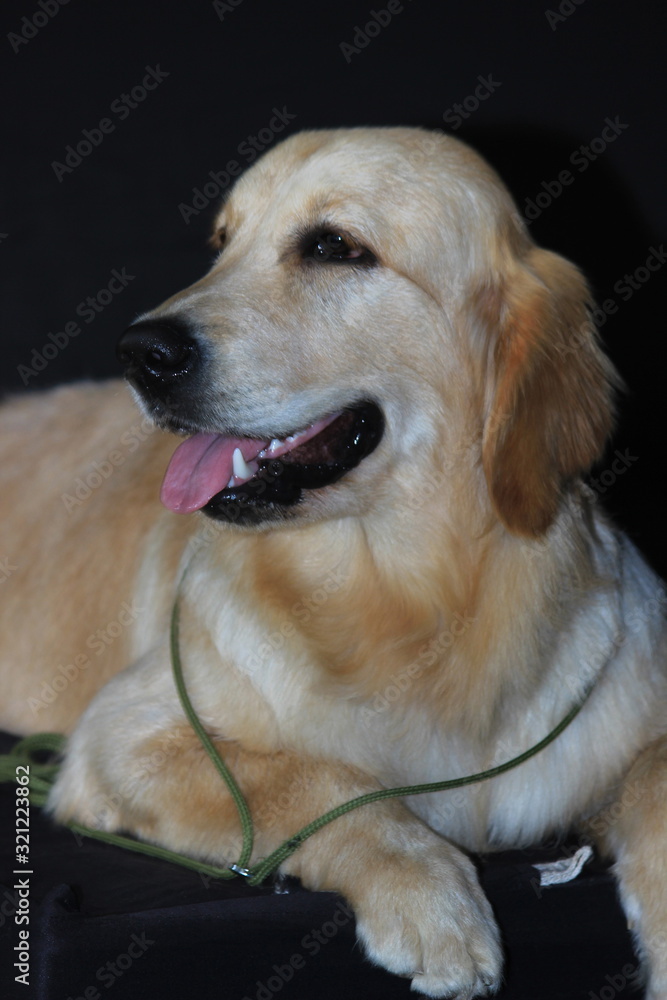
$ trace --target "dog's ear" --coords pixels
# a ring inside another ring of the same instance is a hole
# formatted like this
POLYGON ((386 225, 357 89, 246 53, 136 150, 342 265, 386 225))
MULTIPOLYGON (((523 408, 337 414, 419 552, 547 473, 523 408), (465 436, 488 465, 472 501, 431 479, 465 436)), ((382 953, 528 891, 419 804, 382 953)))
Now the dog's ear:
POLYGON ((492 402, 484 430, 483 463, 489 492, 499 518, 511 532, 536 537, 545 532, 555 518, 566 483, 589 468, 601 454, 613 423, 612 389, 617 380, 614 369, 598 346, 595 328, 589 316, 590 297, 586 283, 576 267, 555 254, 533 247, 511 272, 496 299, 492 348, 492 402))

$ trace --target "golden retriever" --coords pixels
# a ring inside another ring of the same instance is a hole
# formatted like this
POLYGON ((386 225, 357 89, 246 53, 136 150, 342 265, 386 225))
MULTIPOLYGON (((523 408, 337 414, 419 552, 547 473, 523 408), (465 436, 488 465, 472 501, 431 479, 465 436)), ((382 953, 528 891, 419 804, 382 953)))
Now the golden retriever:
POLYGON ((341 891, 356 910, 358 936, 370 960, 403 976, 425 996, 467 998, 496 990, 502 973, 499 932, 466 852, 529 844, 577 826, 615 856, 621 897, 645 967, 649 1000, 667 999, 667 672, 665 668, 665 591, 627 539, 607 522, 580 478, 601 455, 611 426, 615 372, 597 345, 586 284, 573 264, 534 245, 506 189, 486 162, 458 140, 416 129, 388 128, 303 132, 278 145, 238 180, 214 225, 219 255, 207 276, 132 324, 118 347, 144 418, 121 383, 87 384, 9 402, 2 415, 2 555, 11 571, 3 586, 2 725, 13 732, 60 730, 72 735, 50 805, 55 817, 122 831, 216 863, 235 861, 241 837, 236 809, 179 707, 170 667, 167 624, 181 574, 181 652, 189 695, 245 793, 257 823, 256 858, 334 805, 373 789, 467 775, 507 760, 544 738, 593 686, 581 712, 555 742, 513 771, 464 789, 377 803, 348 814, 309 839, 283 866, 309 888, 341 891), (175 455, 172 431, 187 436, 175 455))

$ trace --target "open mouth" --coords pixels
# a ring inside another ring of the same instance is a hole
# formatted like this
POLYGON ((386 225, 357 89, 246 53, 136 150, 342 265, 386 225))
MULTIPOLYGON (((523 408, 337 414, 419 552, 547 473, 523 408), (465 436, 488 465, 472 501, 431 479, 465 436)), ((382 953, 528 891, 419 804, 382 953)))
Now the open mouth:
POLYGON ((282 439, 263 440, 200 432, 181 444, 172 457, 162 485, 161 498, 164 505, 173 511, 187 513, 200 510, 212 517, 237 523, 258 523, 301 501, 304 491, 320 489, 333 484, 367 457, 379 445, 384 427, 384 418, 379 408, 372 402, 363 402, 322 419, 282 439))

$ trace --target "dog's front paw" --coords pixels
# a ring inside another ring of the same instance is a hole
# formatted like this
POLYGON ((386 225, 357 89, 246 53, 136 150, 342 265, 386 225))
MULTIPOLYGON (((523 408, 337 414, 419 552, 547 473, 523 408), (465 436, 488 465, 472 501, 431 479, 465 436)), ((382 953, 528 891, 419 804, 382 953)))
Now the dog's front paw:
POLYGON ((500 985, 502 955, 498 930, 489 904, 478 883, 475 871, 469 860, 447 844, 426 858, 406 860, 400 869, 380 870, 372 892, 356 900, 357 932, 370 960, 394 973, 412 979, 412 990, 429 997, 468 1000, 494 993, 500 985))
POLYGON ((61 766, 60 771, 48 797, 47 809, 56 821, 65 825, 78 824, 94 829, 110 831, 119 829, 121 825, 119 806, 123 797, 116 792, 108 792, 86 761, 70 754, 61 766))

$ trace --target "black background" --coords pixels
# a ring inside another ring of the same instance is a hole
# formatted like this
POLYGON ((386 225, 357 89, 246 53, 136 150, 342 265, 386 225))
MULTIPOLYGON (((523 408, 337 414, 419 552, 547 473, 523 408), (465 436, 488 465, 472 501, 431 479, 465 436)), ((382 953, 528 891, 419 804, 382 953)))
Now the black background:
MULTIPOLYGON (((615 440, 599 471, 609 471, 615 447, 632 458, 626 472, 601 484, 600 499, 624 524, 660 571, 667 571, 667 543, 661 538, 663 447, 662 416, 665 351, 661 302, 666 266, 624 301, 613 285, 642 266, 667 229, 664 144, 665 18, 659 2, 556 2, 446 3, 407 0, 382 29, 364 27, 386 4, 361 2, 317 4, 238 0, 216 7, 208 0, 174 3, 70 0, 49 18, 36 2, 4 2, 4 161, 8 172, 0 221, 4 298, 2 388, 11 391, 40 388, 68 379, 117 375, 114 341, 132 318, 203 274, 212 256, 206 245, 216 200, 185 222, 182 209, 230 160, 248 163, 245 141, 268 127, 276 108, 295 116, 275 139, 302 128, 370 124, 408 124, 444 128, 473 143, 493 162, 512 189, 522 213, 567 168, 575 179, 530 225, 537 241, 570 257, 587 272, 599 302, 613 298, 618 308, 601 326, 601 334, 628 387, 615 440), (58 178, 53 166, 106 117, 116 126, 74 169, 58 178), (112 271, 124 269, 134 279, 86 324, 76 309, 107 286, 112 271), (111 106, 141 83, 147 66, 169 75, 122 120, 111 106), (600 136, 609 117, 627 126, 583 172, 569 157, 600 136), (36 374, 35 355, 73 320, 82 331, 36 374), (454 105, 472 96, 481 78, 493 80, 493 91, 455 131, 454 105)), ((43 0, 51 11, 58 0, 43 0)))

